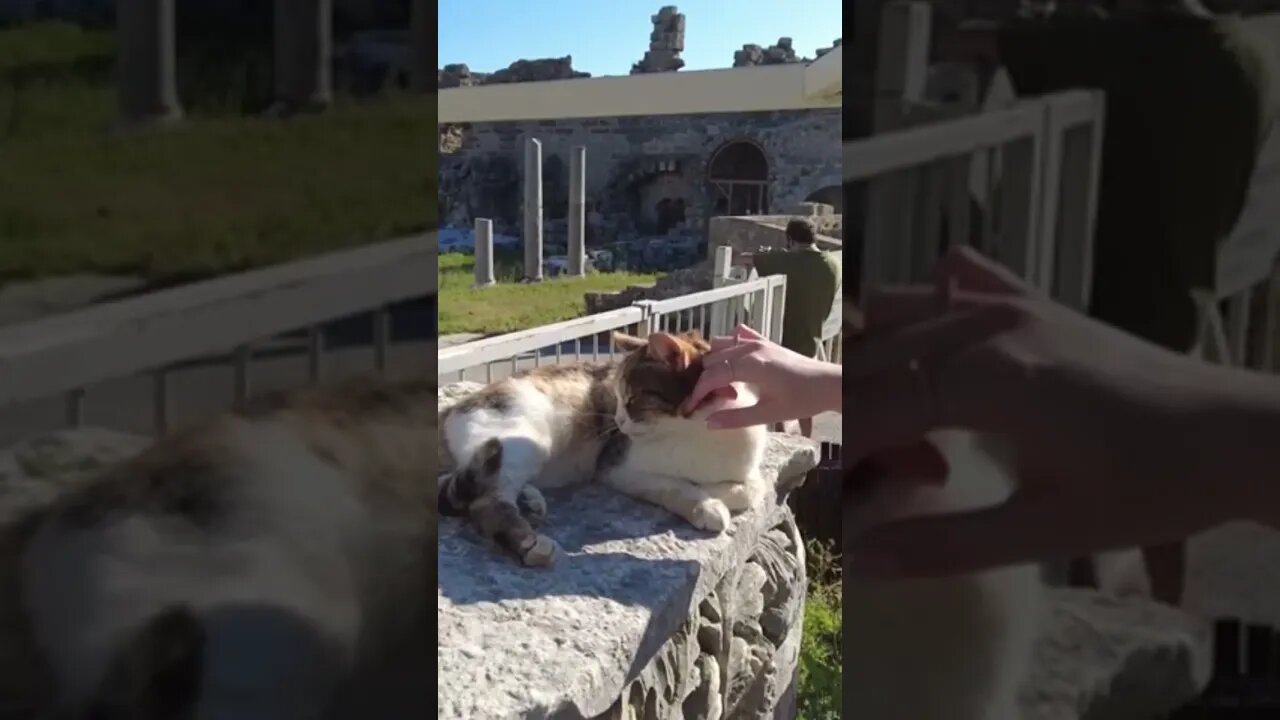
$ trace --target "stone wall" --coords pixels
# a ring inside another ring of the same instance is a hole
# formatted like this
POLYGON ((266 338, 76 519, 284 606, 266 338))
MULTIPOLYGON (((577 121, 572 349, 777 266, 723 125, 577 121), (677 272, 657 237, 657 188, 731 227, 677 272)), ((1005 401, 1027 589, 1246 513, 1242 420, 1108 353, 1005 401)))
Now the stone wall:
MULTIPOLYGON (((732 531, 714 536, 693 529, 670 513, 595 485, 548 494, 549 512, 542 530, 554 538, 564 551, 550 569, 523 569, 482 542, 468 526, 454 518, 441 518, 439 551, 438 642, 438 678, 438 718, 451 720, 523 717, 628 720, 793 718, 805 589, 804 549, 789 508, 776 496, 736 518, 732 531)), ((762 465, 767 479, 780 482, 782 495, 818 462, 817 448, 805 439, 774 434, 762 465)), ((443 406, 480 387, 473 382, 441 388, 443 406)))
MULTIPOLYGON (((717 217, 710 220, 708 247, 708 258, 714 258, 716 248, 723 246, 733 247, 735 257, 742 252, 754 252, 763 247, 785 248, 785 228, 792 215, 781 216, 737 217, 717 217)), ((817 245, 825 250, 843 250, 842 239, 841 216, 831 215, 809 218, 818 222, 817 245)))
POLYGON ((547 220, 562 218, 567 212, 568 155, 575 145, 587 146, 587 240, 590 246, 644 236, 654 218, 654 208, 663 198, 683 199, 686 220, 676 231, 702 235, 714 208, 715 190, 708 181, 708 164, 716 150, 734 141, 752 142, 762 151, 768 166, 768 208, 787 208, 807 199, 813 193, 841 185, 840 136, 840 109, 682 116, 487 123, 466 126, 454 151, 441 157, 440 214, 448 227, 470 227, 476 217, 493 218, 496 233, 519 235, 523 147, 526 138, 535 137, 543 143, 544 204, 547 220))

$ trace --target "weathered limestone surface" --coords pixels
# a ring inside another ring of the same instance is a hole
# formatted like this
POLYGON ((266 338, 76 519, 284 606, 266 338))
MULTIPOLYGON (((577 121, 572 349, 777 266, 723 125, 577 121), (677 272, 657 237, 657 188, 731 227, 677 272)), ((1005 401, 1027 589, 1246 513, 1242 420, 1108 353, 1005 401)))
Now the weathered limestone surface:
POLYGON ((97 428, 81 428, 32 437, 0 450, 0 718, 40 718, 52 695, 51 680, 38 656, 28 643, 27 626, 15 590, 17 582, 13 574, 16 570, 10 533, 11 523, 27 511, 41 506, 100 470, 134 455, 146 447, 151 439, 97 428))
POLYGON ((1210 626, 1172 607, 1138 599, 1116 599, 1094 591, 1074 589, 1050 590, 1051 601, 1045 630, 1037 647, 1032 673, 1021 696, 1022 720, 1129 720, 1161 717, 1196 698, 1208 681, 1211 668, 1210 626))
MULTIPOLYGON (((565 552, 551 569, 522 568, 486 544, 464 521, 443 517, 440 525, 438 618, 439 718, 638 718, 669 719, 792 718, 805 583, 803 548, 789 510, 774 499, 738 517, 730 531, 716 537, 697 530, 669 513, 595 485, 548 494, 549 512, 544 531, 556 539, 565 552)), ((816 448, 805 439, 774 435, 764 466, 768 476, 796 482, 819 461, 816 448)), ((472 382, 441 388, 442 407, 478 387, 472 382)))

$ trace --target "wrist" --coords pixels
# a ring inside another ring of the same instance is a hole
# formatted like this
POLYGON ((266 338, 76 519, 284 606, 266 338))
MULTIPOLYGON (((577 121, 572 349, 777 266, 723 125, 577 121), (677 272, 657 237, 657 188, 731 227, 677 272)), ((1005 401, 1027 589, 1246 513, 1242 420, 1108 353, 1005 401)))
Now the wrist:
POLYGON ((814 376, 813 383, 816 390, 816 405, 820 408, 819 412, 826 412, 831 411, 838 412, 842 411, 842 365, 815 360, 814 376))
POLYGON ((1207 490, 1206 496, 1221 493, 1231 519, 1253 520, 1280 528, 1280 379, 1273 376, 1214 366, 1203 367, 1204 379, 1179 409, 1180 443, 1195 455, 1188 461, 1196 486, 1207 490))

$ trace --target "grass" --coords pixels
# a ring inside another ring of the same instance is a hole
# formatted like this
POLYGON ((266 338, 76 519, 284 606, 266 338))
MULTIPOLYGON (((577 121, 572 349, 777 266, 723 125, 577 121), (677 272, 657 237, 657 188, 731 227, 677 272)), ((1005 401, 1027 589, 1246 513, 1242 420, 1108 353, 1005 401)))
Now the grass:
POLYGON ((340 100, 328 113, 283 120, 224 113, 195 113, 173 127, 151 132, 119 133, 110 130, 115 117, 114 87, 102 73, 76 70, 86 58, 110 57, 110 36, 53 22, 0 32, 0 260, 0 282, 82 272, 139 275, 157 284, 214 276, 426 230, 436 225, 435 96, 392 96, 360 103, 340 100))
POLYGON ((650 274, 626 273, 593 273, 583 278, 550 279, 538 284, 520 284, 516 282, 522 273, 519 252, 501 251, 495 253, 495 274, 498 284, 487 288, 472 288, 474 264, 473 257, 461 254, 448 254, 440 256, 439 275, 439 330, 441 334, 464 333, 495 334, 523 329, 579 317, 584 313, 583 295, 587 292, 620 290, 630 285, 652 283, 657 276, 650 274))
POLYGON ((842 666, 841 651, 842 615, 840 571, 840 559, 834 548, 811 540, 807 547, 807 558, 809 585, 804 614, 804 624, 800 656, 800 675, 798 693, 798 715, 805 720, 836 720, 840 719, 842 666))

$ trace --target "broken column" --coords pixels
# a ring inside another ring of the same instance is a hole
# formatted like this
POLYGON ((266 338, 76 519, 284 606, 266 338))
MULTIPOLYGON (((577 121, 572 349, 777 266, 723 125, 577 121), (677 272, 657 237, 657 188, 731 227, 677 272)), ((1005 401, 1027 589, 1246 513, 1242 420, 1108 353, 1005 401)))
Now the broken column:
POLYGON ((586 146, 576 146, 572 150, 569 177, 568 240, 568 270, 570 275, 575 276, 585 275, 586 258, 585 253, 585 216, 586 194, 585 182, 586 164, 586 146))
POLYGON ((474 274, 475 280, 474 287, 485 287, 495 284, 493 261, 493 225, 491 219, 477 218, 475 222, 474 241, 474 274))
POLYGON ((434 90, 431 79, 432 67, 432 52, 435 48, 434 35, 431 31, 432 23, 429 12, 433 4, 428 0, 413 0, 411 12, 411 51, 410 88, 413 92, 424 93, 434 90))
POLYGON ((277 109, 287 112, 299 112, 323 110, 332 103, 332 0, 275 0, 274 32, 275 52, 275 95, 277 109))
POLYGON ((526 143, 524 177, 524 214, 523 235, 525 274, 525 280, 540 281, 543 276, 542 269, 543 211, 541 142, 535 138, 529 138, 526 143))
POLYGON ((675 71, 683 67, 685 63, 680 55, 684 48, 685 15, 678 12, 677 6, 663 6, 657 14, 650 17, 653 25, 649 47, 641 61, 633 65, 631 74, 675 71))
POLYGON ((117 84, 121 119, 127 125, 145 124, 178 119, 182 114, 177 92, 174 0, 118 0, 116 14, 118 50, 117 84))

